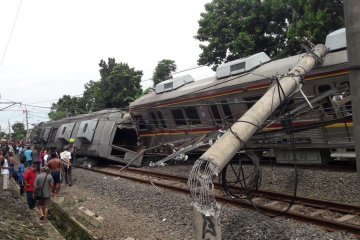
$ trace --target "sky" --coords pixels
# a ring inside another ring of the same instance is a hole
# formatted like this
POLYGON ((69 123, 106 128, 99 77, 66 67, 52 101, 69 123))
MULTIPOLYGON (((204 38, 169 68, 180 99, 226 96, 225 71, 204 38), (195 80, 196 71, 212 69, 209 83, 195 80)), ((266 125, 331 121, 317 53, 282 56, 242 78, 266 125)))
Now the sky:
MULTIPOLYGON (((142 86, 147 87, 152 84, 151 77, 158 62, 163 59, 170 59, 176 61, 178 71, 196 66, 198 57, 201 52, 198 41, 194 39, 198 28, 198 21, 206 3, 211 0, 157 0, 150 1, 142 0, 52 0, 0 0, 0 109, 10 106, 5 102, 15 102, 22 103, 0 111, 0 123, 2 132, 15 122, 25 122, 25 108, 28 113, 29 128, 33 124, 48 120, 47 114, 50 106, 65 94, 73 96, 82 94, 84 90, 84 84, 90 81, 100 79, 98 62, 113 56, 117 62, 125 62, 136 69, 143 71, 142 86), (29 104, 40 107, 24 106, 29 104)), ((204 67, 189 72, 198 80, 215 74, 209 68, 204 67)))

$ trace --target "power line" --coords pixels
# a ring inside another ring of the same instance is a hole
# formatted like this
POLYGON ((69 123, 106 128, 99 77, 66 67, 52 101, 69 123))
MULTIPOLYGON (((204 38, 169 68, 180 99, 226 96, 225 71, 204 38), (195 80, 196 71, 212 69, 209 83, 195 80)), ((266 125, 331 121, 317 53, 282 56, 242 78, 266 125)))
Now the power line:
POLYGON ((36 115, 31 113, 30 111, 29 114, 29 115, 35 117, 49 120, 49 117, 45 117, 36 115))
MULTIPOLYGON (((50 102, 59 100, 61 97, 56 99, 46 100, 37 102, 33 102, 29 104, 36 104, 50 102)), ((70 96, 71 97, 78 97, 84 95, 82 94, 79 94, 70 96)), ((23 104, 25 105, 32 106, 28 104, 27 104, 23 104)))
POLYGON ((51 107, 38 106, 34 105, 26 104, 22 104, 25 106, 36 108, 42 108, 47 109, 51 109, 51 107))
POLYGON ((173 75, 176 74, 192 70, 197 69, 202 67, 206 67, 206 65, 194 65, 196 66, 189 67, 182 70, 177 71, 172 73, 173 75))
MULTIPOLYGON (((207 65, 196 65, 189 67, 175 72, 171 72, 172 75, 178 74, 184 72, 200 68, 205 67, 207 67, 207 65)), ((153 78, 149 78, 145 79, 142 79, 141 82, 149 81, 153 81, 153 78)))
POLYGON ((12 36, 19 14, 22 3, 22 0, 20 0, 20 3, 17 10, 16 16, 13 23, 9 37, 6 45, 1 59, 0 66, 1 67, 3 63, 7 50, 12 36))

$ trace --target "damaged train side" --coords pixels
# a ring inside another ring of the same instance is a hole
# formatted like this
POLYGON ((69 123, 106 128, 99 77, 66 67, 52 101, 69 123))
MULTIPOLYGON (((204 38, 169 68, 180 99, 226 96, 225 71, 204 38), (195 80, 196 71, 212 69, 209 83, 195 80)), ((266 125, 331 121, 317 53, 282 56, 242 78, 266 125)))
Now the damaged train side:
MULTIPOLYGON (((138 144, 138 133, 129 113, 123 111, 118 109, 108 109, 91 113, 49 122, 40 124, 34 129, 32 138, 33 142, 41 145, 46 148, 54 148, 61 149, 68 144, 70 139, 75 139, 75 143, 77 155, 87 157, 108 159, 126 164, 136 156, 139 149, 138 144)), ((142 158, 139 157, 132 163, 140 167, 142 158)))
MULTIPOLYGON (((157 156, 156 165, 162 165, 171 159, 180 160, 188 159, 186 154, 196 151, 203 152, 215 141, 261 97, 275 81, 287 73, 299 60, 303 55, 298 55, 272 61, 265 53, 258 53, 251 56, 226 63, 218 67, 215 76, 195 81, 191 75, 180 76, 157 84, 154 91, 130 103, 129 112, 125 112, 118 109, 109 109, 38 125, 34 133, 39 143, 49 148, 53 147, 62 148, 70 138, 74 138, 79 155, 104 158, 141 167, 143 156, 157 156)), ((289 97, 260 128, 246 145, 247 150, 252 151, 259 156, 275 158, 278 163, 293 163, 290 156, 295 153, 300 164, 319 164, 340 159, 353 160, 355 156, 352 123, 351 96, 348 73, 349 69, 346 46, 345 29, 341 29, 327 36, 326 45, 328 51, 323 62, 303 78, 301 90, 296 92, 289 97)))
MULTIPOLYGON (((218 67, 215 77, 208 78, 196 81, 189 75, 179 77, 157 84, 154 92, 134 101, 130 106, 130 112, 136 123, 141 144, 154 153, 162 153, 167 150, 169 155, 157 163, 162 164, 172 158, 184 158, 186 153, 199 149, 208 147, 226 130, 236 121, 264 94, 272 83, 288 72, 301 58, 302 54, 272 61, 265 53, 259 53, 248 57, 230 62, 218 67), (164 145, 169 147, 155 147, 164 145)), ((261 156, 271 156, 279 163, 291 163, 294 150, 289 146, 294 145, 298 163, 305 164, 319 164, 338 159, 354 159, 355 155, 352 128, 352 120, 351 101, 345 33, 345 29, 341 29, 327 36, 326 44, 328 52, 323 62, 303 79, 302 88, 287 99, 286 104, 277 109, 270 119, 260 126, 258 132, 247 144, 247 149, 252 150, 261 156)))

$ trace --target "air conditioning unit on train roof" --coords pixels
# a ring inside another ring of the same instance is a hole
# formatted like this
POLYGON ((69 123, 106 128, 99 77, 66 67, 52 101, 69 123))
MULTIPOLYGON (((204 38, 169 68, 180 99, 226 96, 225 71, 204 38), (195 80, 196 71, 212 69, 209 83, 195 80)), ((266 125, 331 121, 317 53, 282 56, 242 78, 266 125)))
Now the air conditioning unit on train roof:
POLYGON ((347 47, 346 38, 346 30, 345 28, 341 28, 341 29, 335 31, 327 35, 326 38, 325 45, 328 51, 332 51, 339 50, 343 49, 347 47))
POLYGON ((244 72, 246 72, 258 66, 271 60, 267 54, 263 52, 262 52, 243 58, 228 62, 218 67, 216 71, 216 76, 218 79, 226 77, 244 72))
POLYGON ((156 95, 157 94, 159 94, 165 92, 174 90, 189 83, 194 82, 194 78, 190 75, 185 75, 179 77, 167 80, 157 84, 155 88, 156 95))

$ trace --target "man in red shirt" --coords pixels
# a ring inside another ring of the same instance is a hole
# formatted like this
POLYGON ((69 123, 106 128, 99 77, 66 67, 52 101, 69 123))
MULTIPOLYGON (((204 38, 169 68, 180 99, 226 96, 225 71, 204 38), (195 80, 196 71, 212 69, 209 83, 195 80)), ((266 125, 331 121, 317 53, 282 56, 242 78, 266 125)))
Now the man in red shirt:
POLYGON ((25 190, 27 198, 27 203, 30 209, 35 209, 35 200, 33 195, 34 189, 34 185, 36 177, 35 167, 32 165, 31 166, 26 172, 24 176, 25 184, 25 190))

